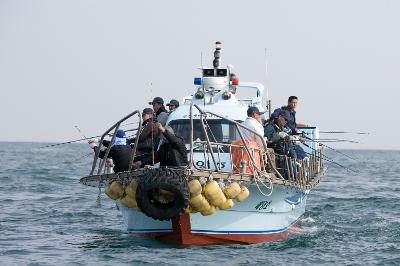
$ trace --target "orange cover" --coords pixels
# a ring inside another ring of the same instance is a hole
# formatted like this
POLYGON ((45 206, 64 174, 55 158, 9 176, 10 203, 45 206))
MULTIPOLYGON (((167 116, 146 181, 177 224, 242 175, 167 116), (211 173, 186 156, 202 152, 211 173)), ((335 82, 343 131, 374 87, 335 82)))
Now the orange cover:
MULTIPOLYGON (((246 163, 246 169, 245 173, 249 174, 253 173, 251 165, 250 159, 244 146, 244 143, 241 139, 231 143, 235 145, 239 145, 242 147, 238 147, 232 146, 231 153, 232 151, 232 158, 233 172, 236 173, 240 173, 241 163, 241 159, 243 159, 246 163)), ((245 142, 250 150, 253 154, 254 159, 256 168, 260 170, 262 164, 260 148, 256 142, 257 141, 251 140, 244 141, 245 142)))

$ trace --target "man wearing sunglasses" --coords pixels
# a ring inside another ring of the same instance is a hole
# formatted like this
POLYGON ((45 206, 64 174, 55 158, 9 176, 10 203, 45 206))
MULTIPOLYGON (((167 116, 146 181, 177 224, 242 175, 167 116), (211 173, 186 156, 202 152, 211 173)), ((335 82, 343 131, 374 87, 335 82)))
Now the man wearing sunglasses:
POLYGON ((177 100, 173 99, 166 105, 169 107, 169 113, 171 113, 176 110, 179 106, 179 102, 177 100))
POLYGON ((160 97, 155 97, 152 102, 149 102, 150 105, 152 105, 154 111, 157 118, 157 121, 161 123, 164 127, 166 123, 169 115, 164 106, 164 100, 160 97))

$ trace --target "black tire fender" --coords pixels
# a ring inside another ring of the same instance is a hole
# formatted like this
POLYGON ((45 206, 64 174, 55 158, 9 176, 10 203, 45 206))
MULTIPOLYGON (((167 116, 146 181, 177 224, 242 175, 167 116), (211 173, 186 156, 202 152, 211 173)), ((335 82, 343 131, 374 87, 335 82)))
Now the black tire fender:
POLYGON ((148 216, 154 219, 164 221, 178 216, 182 213, 184 213, 189 203, 189 196, 188 181, 182 169, 173 169, 164 167, 160 168, 147 169, 144 175, 139 178, 136 193, 136 199, 139 209, 148 216), (160 189, 173 193, 173 200, 167 203, 158 201, 154 196, 154 192, 160 189))

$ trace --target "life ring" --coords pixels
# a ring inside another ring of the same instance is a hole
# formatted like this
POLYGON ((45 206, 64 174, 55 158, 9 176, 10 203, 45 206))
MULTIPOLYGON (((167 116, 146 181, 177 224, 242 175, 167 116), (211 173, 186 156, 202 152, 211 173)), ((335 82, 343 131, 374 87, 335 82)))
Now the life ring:
POLYGON ((182 170, 178 170, 169 168, 156 168, 154 169, 148 169, 143 176, 138 179, 138 184, 136 192, 136 199, 139 209, 148 216, 154 219, 161 220, 169 220, 185 212, 186 209, 189 203, 189 197, 188 180, 184 175, 182 170))

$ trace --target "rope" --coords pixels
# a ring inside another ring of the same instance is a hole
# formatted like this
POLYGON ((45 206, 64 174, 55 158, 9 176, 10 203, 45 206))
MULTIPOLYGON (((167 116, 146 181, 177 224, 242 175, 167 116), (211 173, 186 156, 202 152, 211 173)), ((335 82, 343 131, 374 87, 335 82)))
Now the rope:
POLYGON ((259 173, 257 168, 256 174, 254 175, 255 179, 255 183, 260 193, 266 197, 270 196, 272 194, 273 190, 273 185, 272 180, 268 177, 266 178, 268 181, 270 185, 268 186, 258 177, 259 173), (258 184, 257 180, 265 187, 270 191, 268 194, 265 194, 261 189, 258 184))
POLYGON ((154 127, 153 128, 154 124, 153 120, 151 126, 151 130, 152 146, 152 165, 154 165, 155 158, 154 149, 154 131, 153 133, 154 127))
POLYGON ((98 189, 99 191, 98 190, 98 195, 96 201, 96 207, 100 208, 101 206, 101 179, 99 179, 98 189))

